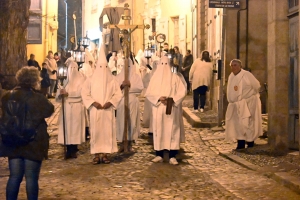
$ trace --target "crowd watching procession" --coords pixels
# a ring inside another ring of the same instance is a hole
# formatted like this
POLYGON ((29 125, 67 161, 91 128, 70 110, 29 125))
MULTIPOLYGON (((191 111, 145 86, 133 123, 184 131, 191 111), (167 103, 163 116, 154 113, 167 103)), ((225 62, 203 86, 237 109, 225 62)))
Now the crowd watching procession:
MULTIPOLYGON (((48 159, 49 137, 45 119, 51 116, 54 111, 53 101, 63 104, 58 119, 58 144, 66 145, 66 159, 77 159, 78 145, 89 142, 90 154, 94 155, 90 163, 96 165, 101 163, 109 164, 113 153, 127 151, 131 152, 135 151, 133 145, 140 135, 141 125, 140 121, 142 117, 144 128, 148 128, 149 135, 153 135, 153 147, 156 154, 151 161, 155 163, 163 162, 164 153, 168 152, 170 165, 179 165, 176 157, 181 143, 185 141, 185 137, 182 114, 182 102, 187 94, 193 94, 193 113, 204 112, 206 100, 206 94, 209 90, 213 72, 213 65, 208 51, 202 51, 200 58, 195 59, 190 50, 186 50, 186 55, 181 55, 179 47, 169 48, 169 44, 165 43, 162 49, 157 49, 148 60, 144 57, 144 52, 140 49, 135 56, 131 51, 128 61, 129 73, 127 81, 124 77, 126 60, 122 50, 105 53, 105 46, 101 45, 96 61, 92 54, 86 49, 85 54, 85 62, 79 66, 74 60, 71 54, 67 53, 64 60, 60 54, 49 51, 43 62, 39 64, 35 59, 35 55, 31 54, 27 64, 17 72, 16 77, 17 85, 11 90, 1 90, 2 103, 1 130, 10 134, 5 125, 11 121, 12 110, 17 111, 13 116, 32 121, 31 136, 26 142, 16 144, 6 139, 3 133, 0 145, 0 157, 8 157, 10 174, 6 189, 7 199, 17 199, 20 184, 24 175, 26 179, 26 189, 28 199, 38 199, 38 179, 43 159, 48 159), (129 112, 127 137, 128 145, 124 146, 124 102, 124 91, 125 87, 129 88, 129 112), (58 83, 58 69, 60 65, 67 65, 67 76, 62 85, 58 83), (145 97, 144 110, 141 117, 139 102, 139 96, 145 97), (17 102, 18 108, 12 109, 15 105, 12 101, 17 102), (172 51, 172 57, 168 56, 172 51)), ((229 76, 228 95, 229 106, 226 114, 227 134, 227 139, 238 141, 237 149, 253 146, 256 138, 261 135, 260 116, 259 83, 251 73, 242 69, 241 60, 233 59, 230 64, 233 73, 229 76)), ((1 83, 5 81, 5 77, 0 75, 1 83)))

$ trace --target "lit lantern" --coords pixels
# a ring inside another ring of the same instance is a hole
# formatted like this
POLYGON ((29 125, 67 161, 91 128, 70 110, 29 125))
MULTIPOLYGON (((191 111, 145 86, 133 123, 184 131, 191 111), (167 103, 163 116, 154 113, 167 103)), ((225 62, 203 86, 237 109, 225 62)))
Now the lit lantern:
POLYGON ((58 67, 58 72, 57 77, 61 82, 61 86, 63 86, 63 82, 67 77, 67 67, 65 65, 61 65, 59 66, 58 67))

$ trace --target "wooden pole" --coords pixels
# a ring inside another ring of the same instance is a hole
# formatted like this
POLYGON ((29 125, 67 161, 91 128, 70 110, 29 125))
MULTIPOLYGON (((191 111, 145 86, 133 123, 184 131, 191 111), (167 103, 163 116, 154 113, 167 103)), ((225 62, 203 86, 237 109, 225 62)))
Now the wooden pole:
POLYGON ((64 103, 64 95, 62 95, 62 105, 63 119, 63 128, 64 142, 64 159, 66 159, 66 153, 67 155, 66 146, 66 140, 65 125, 65 118, 64 103))
MULTIPOLYGON (((65 125, 65 116, 64 101, 64 95, 61 95, 62 103, 62 107, 63 123, 63 129, 64 145, 64 157, 65 161, 67 159, 66 156, 67 158, 66 153, 67 153, 66 148, 66 140, 65 125)), ((63 81, 64 79, 62 78, 60 79, 61 83, 61 87, 63 88, 63 81)))
MULTIPOLYGON (((129 80, 129 68, 128 70, 129 64, 129 58, 131 47, 131 34, 134 30, 139 29, 149 29, 151 25, 130 25, 130 21, 131 19, 129 7, 128 3, 125 3, 124 8, 124 16, 121 17, 124 21, 124 25, 110 25, 109 28, 114 28, 121 29, 121 33, 122 33, 124 37, 122 46, 123 48, 125 59, 124 73, 125 72, 124 80, 127 81, 129 80)), ((124 152, 128 152, 128 140, 127 136, 128 132, 128 120, 130 119, 129 112, 129 87, 125 85, 124 90, 124 131, 123 138, 124 152)))

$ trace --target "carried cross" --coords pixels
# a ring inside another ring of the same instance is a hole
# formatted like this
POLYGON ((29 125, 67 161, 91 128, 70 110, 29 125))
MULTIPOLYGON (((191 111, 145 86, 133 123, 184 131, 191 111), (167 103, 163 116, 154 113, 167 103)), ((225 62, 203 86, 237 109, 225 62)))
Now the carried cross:
MULTIPOLYGON (((124 79, 127 83, 129 80, 129 68, 128 70, 129 64, 129 58, 131 46, 131 38, 130 36, 133 31, 137 29, 149 29, 151 25, 130 25, 130 21, 131 19, 129 7, 128 3, 127 2, 124 6, 124 16, 123 14, 122 18, 124 21, 124 25, 114 24, 109 25, 109 29, 115 28, 119 29, 121 34, 123 35, 123 45, 122 43, 123 50, 125 57, 125 67, 124 71, 125 76, 124 79)), ((124 133, 123 138, 124 144, 124 152, 128 152, 128 141, 127 137, 128 131, 128 119, 130 119, 129 112, 129 87, 125 85, 124 90, 124 133)))

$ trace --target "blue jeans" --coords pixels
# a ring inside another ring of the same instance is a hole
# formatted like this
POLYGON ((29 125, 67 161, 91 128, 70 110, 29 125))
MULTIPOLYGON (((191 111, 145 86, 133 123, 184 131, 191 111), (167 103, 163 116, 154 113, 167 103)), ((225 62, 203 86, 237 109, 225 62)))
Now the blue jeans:
POLYGON ((53 95, 54 89, 56 85, 57 80, 51 79, 50 80, 50 87, 48 89, 48 93, 49 95, 53 95))
POLYGON ((39 185, 38 184, 39 175, 41 167, 42 161, 34 161, 22 158, 12 158, 14 159, 9 159, 9 166, 10 174, 6 189, 6 199, 9 200, 17 200, 20 184, 22 180, 25 173, 26 183, 26 187, 27 199, 30 200, 37 200, 38 198, 39 185))

